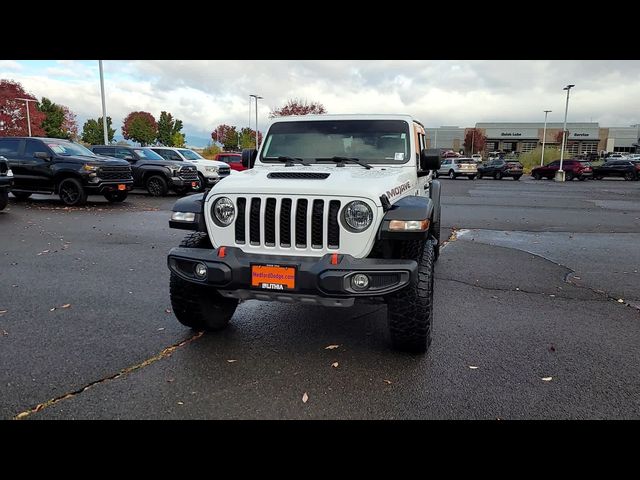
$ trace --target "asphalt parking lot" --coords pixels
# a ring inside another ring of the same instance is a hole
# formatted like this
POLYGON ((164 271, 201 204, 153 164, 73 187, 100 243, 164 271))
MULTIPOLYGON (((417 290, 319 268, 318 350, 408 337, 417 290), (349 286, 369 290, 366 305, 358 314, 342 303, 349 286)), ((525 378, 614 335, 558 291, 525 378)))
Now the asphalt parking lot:
POLYGON ((611 180, 562 183, 523 180, 443 180, 443 237, 449 238, 436 267, 434 339, 428 356, 402 355, 389 349, 384 307, 372 305, 338 309, 243 301, 227 330, 202 336, 178 324, 170 309, 166 254, 185 234, 168 228, 169 211, 176 197, 157 199, 136 192, 122 205, 111 205, 94 196, 85 208, 64 208, 57 199, 37 195, 22 203, 12 198, 0 221, 0 418, 49 419, 127 418, 160 419, 407 419, 640 418, 640 183, 611 180))

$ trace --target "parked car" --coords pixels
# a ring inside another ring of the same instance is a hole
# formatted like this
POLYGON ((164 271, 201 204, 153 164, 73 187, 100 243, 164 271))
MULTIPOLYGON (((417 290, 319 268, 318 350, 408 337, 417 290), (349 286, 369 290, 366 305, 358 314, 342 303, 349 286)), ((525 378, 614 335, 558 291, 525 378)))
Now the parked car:
POLYGON ((473 159, 478 163, 481 163, 483 160, 483 158, 481 154, 472 154, 471 157, 473 159))
POLYGON ((196 166, 198 171, 199 185, 198 191, 204 191, 208 186, 212 186, 222 179, 228 176, 230 172, 229 164, 219 161, 206 159, 196 152, 190 149, 185 148, 163 147, 151 147, 151 150, 157 153, 165 159, 171 161, 187 161, 196 166))
POLYGON ((481 179, 484 177, 492 177, 498 181, 504 177, 511 177, 515 180, 519 180, 523 173, 523 166, 519 161, 495 159, 478 166, 477 169, 478 178, 481 179))
POLYGON ((242 164, 242 159, 241 154, 237 153, 221 153, 214 156, 215 160, 220 161, 227 163, 232 170, 238 171, 242 171, 247 168, 242 164))
MULTIPOLYGON (((572 159, 563 161, 563 171, 565 171, 565 180, 570 181, 576 178, 582 181, 593 176, 593 171, 590 163, 572 159)), ((560 160, 556 160, 544 166, 539 166, 532 169, 531 176, 537 180, 539 180, 545 177, 549 179, 554 178, 555 174, 559 169, 560 164, 560 160)))
POLYGON ((622 177, 626 180, 636 180, 640 179, 640 160, 636 161, 628 160, 612 160, 610 159, 602 165, 593 168, 593 177, 599 181, 605 177, 622 177))
POLYGON ((64 139, 33 137, 0 137, 0 155, 7 158, 14 177, 14 184, 11 188, 11 192, 17 199, 26 199, 34 193, 43 194, 58 194, 63 203, 69 206, 75 206, 85 204, 88 195, 101 194, 110 202, 123 202, 127 197, 128 191, 133 188, 132 170, 128 163, 122 160, 102 158, 96 155, 82 145, 64 139))
POLYGON ((471 180, 475 179, 477 172, 477 163, 471 158, 443 158, 440 169, 436 171, 436 177, 443 175, 447 175, 450 179, 455 179, 460 176, 465 176, 471 180))
POLYGON ((9 164, 6 158, 0 155, 0 210, 2 210, 7 206, 8 202, 8 195, 10 187, 13 185, 13 175, 12 171, 9 167, 9 164))
POLYGON ((616 153, 610 153, 604 156, 606 160, 626 159, 628 157, 624 154, 619 152, 614 152, 616 153))
POLYGON ((148 147, 111 146, 95 145, 90 148, 95 154, 109 157, 113 157, 125 160, 129 163, 133 173, 133 185, 137 188, 145 188, 151 196, 165 196, 170 189, 180 194, 199 190, 199 182, 197 169, 194 165, 184 162, 167 161, 148 147))

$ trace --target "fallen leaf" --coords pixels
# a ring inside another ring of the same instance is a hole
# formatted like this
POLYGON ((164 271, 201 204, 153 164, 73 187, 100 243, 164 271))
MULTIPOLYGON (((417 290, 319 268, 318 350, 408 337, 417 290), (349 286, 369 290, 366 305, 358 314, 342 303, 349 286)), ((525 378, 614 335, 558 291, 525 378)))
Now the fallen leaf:
POLYGON ((469 368, 472 369, 477 369, 480 367, 476 366, 471 366, 470 364, 469 368))
POLYGON ((554 297, 557 295, 551 294, 550 293, 550 297, 554 297))
POLYGON ((543 381, 547 382, 551 381, 553 377, 543 377, 542 380, 543 381))
POLYGON ((165 327, 161 327, 157 329, 157 331, 161 331, 165 330, 165 327))
POLYGON ((337 362, 333 362, 331 366, 335 368, 337 368, 339 365, 339 363, 337 362))
POLYGON ((325 348, 325 349, 330 350, 334 349, 339 348, 339 345, 330 345, 326 347, 325 348))
POLYGON ((237 362, 237 360, 235 359, 228 359, 227 362, 230 363, 237 362))
POLYGON ((616 300, 619 302, 617 303, 624 303, 624 301, 625 300, 621 299, 616 300))
POLYGON ((7 310, 0 310, 0 315, 4 314, 8 312, 7 310))
POLYGON ((305 391, 302 397, 302 401, 303 403, 307 403, 308 399, 309 398, 307 393, 305 391))
POLYGON ((48 311, 52 312, 57 309, 55 308, 57 307, 54 307, 52 308, 48 311))
POLYGON ((170 379, 165 380, 169 383, 174 382, 174 379, 172 378, 170 379))
POLYGON ((580 279, 582 278, 578 276, 574 276, 574 279, 580 279))
POLYGON ((492 295, 491 298, 496 299, 499 297, 492 295))
POLYGON ((22 412, 15 417, 16 419, 20 419, 25 417, 29 415, 30 412, 22 412))
POLYGON ((391 384, 392 382, 390 380, 384 379, 383 381, 388 384, 391 384))
POLYGON ((165 309, 165 313, 171 313, 171 309, 165 309))
POLYGON ((72 306, 70 305, 72 304, 65 304, 60 307, 61 308, 66 309, 72 306))
POLYGON ((7 336, 9 335, 7 331, 3 329, 0 332, 2 335, 3 336, 7 336))
POLYGON ((551 344, 549 348, 550 353, 551 352, 555 352, 556 349, 555 348, 553 344, 551 344))
POLYGON ((177 401, 178 405, 184 405, 184 403, 180 401, 178 403, 177 401))

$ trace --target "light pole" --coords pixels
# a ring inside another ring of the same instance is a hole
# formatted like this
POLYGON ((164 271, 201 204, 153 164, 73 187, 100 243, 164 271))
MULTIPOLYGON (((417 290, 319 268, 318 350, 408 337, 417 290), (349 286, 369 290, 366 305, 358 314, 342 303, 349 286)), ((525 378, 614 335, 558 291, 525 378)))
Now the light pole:
POLYGON ((31 131, 30 117, 29 106, 29 102, 36 102, 38 101, 34 99, 20 98, 16 98, 16 100, 18 100, 25 101, 26 105, 27 117, 28 131, 28 135, 30 138, 32 134, 31 131))
POLYGON ((435 134, 434 147, 432 148, 437 148, 437 138, 438 130, 439 129, 435 128, 435 134))
POLYGON ((545 117, 543 133, 542 151, 541 156, 541 161, 540 166, 543 166, 544 153, 546 137, 547 116, 549 112, 553 112, 550 110, 545 110, 544 113, 545 113, 545 117))
POLYGON ((568 110, 569 97, 570 89, 576 85, 570 84, 562 89, 567 91, 566 103, 563 130, 561 151, 560 166, 555 178, 556 181, 563 182, 565 181, 565 177, 564 172, 562 169, 563 163, 564 150, 566 141, 566 126, 568 110))
POLYGON ((256 131, 255 129, 256 137, 256 150, 260 149, 259 148, 258 124, 258 101, 259 99, 263 99, 263 97, 256 95, 253 94, 249 96, 255 98, 255 102, 256 106, 255 106, 256 126, 256 131))
POLYGON ((100 75, 101 95, 102 104, 103 122, 103 126, 104 144, 109 146, 108 137, 108 131, 106 111, 106 107, 104 87, 103 72, 102 60, 99 60, 99 71, 100 75))
POLYGON ((471 154, 472 156, 474 152, 474 148, 475 132, 475 127, 472 131, 472 139, 471 150, 471 154))

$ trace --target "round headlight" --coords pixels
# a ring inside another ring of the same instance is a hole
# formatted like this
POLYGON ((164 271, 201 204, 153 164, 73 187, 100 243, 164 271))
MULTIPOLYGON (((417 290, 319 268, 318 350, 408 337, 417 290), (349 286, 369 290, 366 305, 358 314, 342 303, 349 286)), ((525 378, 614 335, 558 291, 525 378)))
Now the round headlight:
POLYGON ((373 220, 373 213, 370 207, 365 203, 361 201, 353 201, 348 203, 344 209, 343 214, 344 221, 349 230, 359 232, 363 231, 369 227, 373 220))
POLYGON ((213 217, 216 222, 219 226, 226 226, 230 225, 233 221, 235 216, 235 208, 233 202, 229 198, 225 197, 219 197, 214 203, 212 209, 213 213, 213 217))

